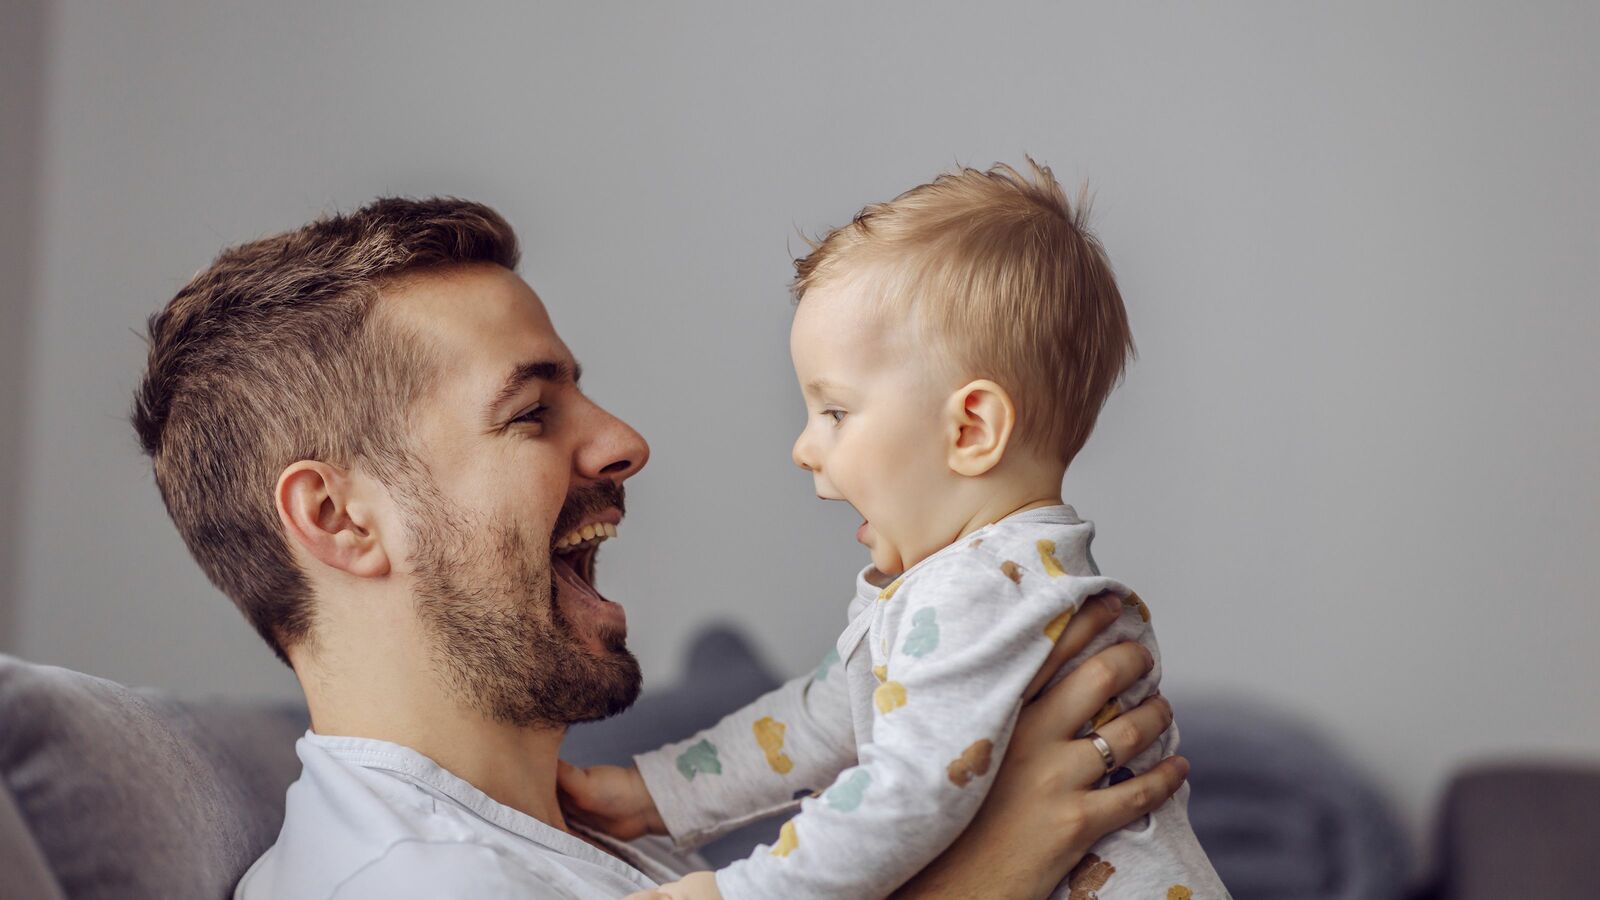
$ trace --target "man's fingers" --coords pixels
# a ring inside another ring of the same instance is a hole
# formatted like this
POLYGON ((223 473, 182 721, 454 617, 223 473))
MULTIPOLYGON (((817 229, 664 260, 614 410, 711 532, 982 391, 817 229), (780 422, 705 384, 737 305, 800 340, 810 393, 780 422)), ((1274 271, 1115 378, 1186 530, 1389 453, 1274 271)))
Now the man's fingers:
MULTIPOLYGON (((1158 695, 1148 699, 1133 709, 1123 713, 1096 731, 1111 748, 1117 766, 1123 765, 1157 740, 1172 723, 1172 709, 1166 699, 1158 695)), ((1103 761, 1091 741, 1083 740, 1074 743, 1083 745, 1080 751, 1092 766, 1103 771, 1103 761)))
POLYGON ((1122 610, 1121 600, 1116 595, 1106 592, 1094 596, 1084 602, 1076 614, 1069 620, 1058 641, 1056 650, 1066 652, 1063 661, 1083 651, 1098 634, 1117 620, 1122 610))
POLYGON ((1090 826, 1087 830, 1091 833, 1108 833, 1124 827, 1159 808, 1178 790, 1187 776, 1189 763, 1179 755, 1166 759, 1146 773, 1112 786, 1087 792, 1084 799, 1090 826))
POLYGON ((1123 642, 1108 647, 1092 656, 1043 694, 1035 705, 1042 708, 1036 712, 1066 735, 1073 735, 1113 698, 1124 691, 1153 668, 1153 659, 1147 650, 1135 642, 1123 642))
POLYGON ((1122 609, 1121 599, 1109 592, 1097 595, 1084 602, 1076 613, 1070 618, 1047 658, 1023 693, 1024 702, 1031 702, 1062 666, 1085 649, 1094 638, 1118 619, 1122 609))

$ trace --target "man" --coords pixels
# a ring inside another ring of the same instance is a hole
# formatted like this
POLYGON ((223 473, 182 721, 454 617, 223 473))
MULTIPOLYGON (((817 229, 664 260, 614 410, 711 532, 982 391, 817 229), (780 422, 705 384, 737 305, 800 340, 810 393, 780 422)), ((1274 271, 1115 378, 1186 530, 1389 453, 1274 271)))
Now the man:
MULTIPOLYGON (((650 452, 643 438, 581 393, 578 363, 556 333, 538 296, 514 273, 519 253, 511 226, 486 206, 461 201, 383 199, 355 212, 226 250, 150 320, 150 361, 132 415, 167 508, 197 561, 300 680, 311 712, 311 728, 297 744, 304 772, 290 790, 280 839, 240 881, 238 897, 621 897, 694 868, 658 837, 623 843, 568 823, 558 802, 556 771, 565 726, 615 714, 637 697, 641 673, 625 645, 625 615, 592 587, 595 553, 625 513, 623 482, 643 468, 650 452)), ((902 891, 908 896, 979 892, 986 896, 1043 896, 1098 837, 1161 804, 1179 785, 1185 768, 1175 761, 1114 788, 1088 792, 1106 764, 1099 749, 1066 736, 1149 665, 1136 645, 1113 646, 1053 690, 1039 715, 1025 716, 986 805, 967 835, 902 891)), ((1116 759, 1128 759, 1171 721, 1164 701, 1153 701, 1101 729, 1116 759)), ((1056 662, 1074 654, 1112 616, 1096 610, 1062 638, 1056 662)))

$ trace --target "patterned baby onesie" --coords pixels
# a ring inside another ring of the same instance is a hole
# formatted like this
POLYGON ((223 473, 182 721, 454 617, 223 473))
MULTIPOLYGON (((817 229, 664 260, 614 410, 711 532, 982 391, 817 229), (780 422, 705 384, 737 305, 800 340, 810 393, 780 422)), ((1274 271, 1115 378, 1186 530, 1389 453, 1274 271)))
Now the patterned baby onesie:
MULTIPOLYGON (((686 849, 799 803, 800 813, 782 826, 778 841, 716 873, 723 898, 873 898, 886 896, 940 854, 970 822, 986 793, 1012 733, 1024 691, 1069 619, 1085 600, 1106 590, 1123 598, 1123 616, 1063 668, 1063 674, 1109 644, 1135 639, 1158 660, 1151 673, 1105 707, 1082 734, 1151 696, 1159 683, 1160 658, 1145 604, 1123 584, 1099 575, 1089 551, 1095 527, 1064 505, 1026 511, 986 526, 932 555, 884 586, 873 582, 870 565, 859 577, 846 631, 816 671, 790 682, 688 739, 635 758, 673 840, 686 849)), ((1148 817, 1099 841, 1053 896, 1081 900, 1224 898, 1228 896, 1188 824, 1188 785, 1148 817)), ((1108 778, 1112 782, 1143 772, 1178 749, 1177 726, 1108 778)))

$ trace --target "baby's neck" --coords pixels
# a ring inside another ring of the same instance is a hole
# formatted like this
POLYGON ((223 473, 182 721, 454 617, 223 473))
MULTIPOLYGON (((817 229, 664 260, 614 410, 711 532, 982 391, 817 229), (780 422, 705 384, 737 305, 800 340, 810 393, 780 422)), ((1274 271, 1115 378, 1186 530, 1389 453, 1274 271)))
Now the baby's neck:
POLYGON ((956 537, 957 541, 974 531, 1014 514, 1037 508, 1064 504, 1058 486, 1050 495, 1022 501, 1012 500, 999 501, 989 505, 970 518, 956 537))
POLYGON ((1016 513, 1037 508, 1062 504, 1061 486, 1066 469, 1052 465, 1035 464, 1024 468, 1020 466, 1007 471, 993 473, 994 477, 985 478, 970 484, 975 489, 968 506, 972 511, 951 544, 978 529, 1016 513))
MULTIPOLYGON (((1063 504, 1059 486, 1061 482, 1058 477, 1052 487, 1040 485, 1030 491, 1010 492, 986 492, 974 512, 968 517, 958 533, 942 546, 932 548, 927 554, 909 561, 905 564, 908 569, 939 550, 959 542, 970 533, 1013 514, 1036 508, 1063 504)), ((881 588, 886 587, 899 573, 885 573, 873 567, 864 576, 869 583, 881 588)))

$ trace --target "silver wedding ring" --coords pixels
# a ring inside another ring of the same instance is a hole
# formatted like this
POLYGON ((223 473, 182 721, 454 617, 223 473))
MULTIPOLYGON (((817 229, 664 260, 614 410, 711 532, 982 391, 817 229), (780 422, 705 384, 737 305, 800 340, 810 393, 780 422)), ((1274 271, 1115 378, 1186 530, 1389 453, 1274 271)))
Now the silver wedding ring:
POLYGON ((1105 774, 1109 775, 1115 770, 1117 766, 1115 757, 1110 746, 1106 740, 1096 732, 1091 732, 1086 736, 1100 754, 1104 766, 1105 774))

